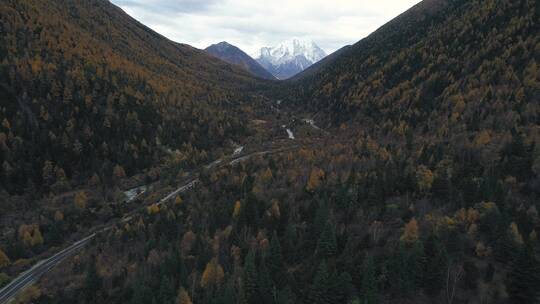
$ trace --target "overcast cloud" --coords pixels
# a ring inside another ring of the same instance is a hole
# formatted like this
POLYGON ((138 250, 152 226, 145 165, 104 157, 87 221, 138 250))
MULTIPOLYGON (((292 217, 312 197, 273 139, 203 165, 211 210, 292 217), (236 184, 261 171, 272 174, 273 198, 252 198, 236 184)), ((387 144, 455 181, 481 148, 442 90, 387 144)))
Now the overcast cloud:
POLYGON ((239 47, 250 54, 256 53, 261 47, 275 45, 284 40, 294 37, 311 39, 329 53, 345 45, 352 44, 356 42, 420 1, 416 0, 263 0, 258 0, 110 0, 130 15, 154 30, 174 41, 189 44, 198 48, 204 48, 211 44, 226 41, 239 47))

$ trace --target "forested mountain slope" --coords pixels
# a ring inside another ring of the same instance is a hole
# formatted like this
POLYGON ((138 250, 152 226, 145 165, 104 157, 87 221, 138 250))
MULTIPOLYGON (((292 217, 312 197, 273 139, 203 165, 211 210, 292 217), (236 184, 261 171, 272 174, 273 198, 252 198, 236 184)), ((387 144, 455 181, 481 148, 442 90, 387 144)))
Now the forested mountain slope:
MULTIPOLYGON (((425 0, 356 44, 331 65, 326 66, 317 74, 306 78, 299 87, 298 101, 303 105, 307 103, 313 110, 332 109, 338 120, 356 117, 378 123, 389 119, 396 123, 404 122, 414 127, 415 122, 424 121, 432 114, 436 116, 441 127, 450 123, 452 117, 459 123, 479 122, 477 115, 481 106, 484 115, 499 115, 520 107, 533 107, 522 113, 528 115, 538 115, 536 104, 531 102, 539 99, 538 69, 539 53, 539 5, 537 1, 471 1, 425 0)), ((503 121, 498 127, 510 127, 511 122, 503 121)))
MULTIPOLYGON (((149 206, 95 236, 95 240, 76 257, 64 261, 24 294, 20 302, 59 303, 284 303, 336 304, 347 303, 420 303, 477 304, 538 303, 540 279, 540 215, 540 154, 538 1, 472 0, 464 1, 426 0, 322 66, 317 72, 262 92, 277 98, 271 105, 282 136, 287 127, 295 139, 264 137, 281 148, 271 153, 256 142, 257 153, 199 171, 198 184, 163 204, 154 203, 184 183, 181 167, 170 170, 170 176, 136 199, 138 206, 149 206), (316 122, 310 120, 317 111, 316 122)), ((78 193, 72 208, 60 206, 62 213, 44 212, 38 223, 21 225, 0 257, 0 269, 11 276, 30 252, 50 243, 90 215, 78 193)), ((257 122, 262 129, 272 124, 261 119, 257 122)))
POLYGON ((231 89, 246 88, 257 83, 246 71, 223 62, 189 46, 172 42, 142 25, 106 0, 77 0, 73 1, 51 0, 9 0, 0 2, 0 122, 0 138, 1 188, 10 192, 21 192, 26 186, 30 189, 53 186, 61 192, 71 180, 82 181, 94 174, 104 180, 110 179, 114 165, 131 174, 156 163, 163 149, 180 150, 187 159, 223 143, 228 138, 234 138, 246 132, 235 105, 243 99, 231 89))

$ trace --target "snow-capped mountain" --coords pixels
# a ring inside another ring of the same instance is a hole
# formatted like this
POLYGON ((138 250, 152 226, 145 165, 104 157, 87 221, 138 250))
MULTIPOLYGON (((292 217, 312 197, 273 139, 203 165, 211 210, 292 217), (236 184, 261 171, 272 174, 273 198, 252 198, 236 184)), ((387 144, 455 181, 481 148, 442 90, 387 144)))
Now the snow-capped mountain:
POLYGON ((265 47, 261 48, 260 53, 254 56, 256 59, 262 66, 279 79, 286 79, 291 77, 302 71, 326 56, 326 52, 316 45, 313 41, 294 38, 293 39, 287 40, 274 47, 265 47))

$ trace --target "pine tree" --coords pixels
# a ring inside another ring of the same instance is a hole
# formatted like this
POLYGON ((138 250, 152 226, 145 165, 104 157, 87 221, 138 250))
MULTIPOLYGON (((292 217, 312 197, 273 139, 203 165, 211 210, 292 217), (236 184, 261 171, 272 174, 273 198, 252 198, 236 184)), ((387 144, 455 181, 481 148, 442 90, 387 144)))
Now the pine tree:
POLYGON ((423 276, 423 286, 426 294, 434 296, 440 293, 444 285, 446 272, 448 265, 448 256, 445 247, 440 243, 436 237, 432 235, 426 241, 424 249, 426 260, 426 265, 423 276))
POLYGON ((161 282, 158 294, 159 303, 164 304, 173 304, 176 295, 175 294, 175 290, 173 284, 169 278, 170 277, 166 277, 161 280, 161 282))
POLYGON ((327 267, 326 262, 323 260, 320 264, 316 273, 312 284, 310 288, 309 297, 309 303, 324 304, 329 302, 327 298, 327 293, 329 288, 330 276, 327 267))
POLYGON ((85 298, 87 303, 93 303, 96 296, 96 292, 100 290, 102 286, 102 280, 97 271, 95 258, 94 257, 90 260, 86 274, 84 291, 85 293, 85 298))
POLYGON ((273 286, 269 271, 267 267, 264 259, 263 259, 259 268, 258 290, 261 301, 265 304, 273 304, 273 293, 272 295, 273 286))
POLYGON ((317 255, 323 258, 328 258, 336 255, 338 250, 337 245, 337 241, 335 233, 334 226, 329 222, 327 222, 325 227, 319 239, 317 247, 317 255))
POLYGON ((257 283, 258 279, 255 262, 255 254, 253 250, 251 250, 246 257, 244 265, 243 276, 244 292, 247 303, 256 303, 258 298, 258 288, 257 283))
POLYGON ((270 243, 269 254, 267 258, 268 263, 268 267, 270 271, 271 276, 274 283, 280 285, 279 283, 284 281, 283 272, 284 268, 282 251, 278 236, 276 232, 274 232, 270 243))
POLYGON ((392 259, 390 264, 390 269, 393 274, 393 276, 391 280, 391 284, 395 287, 400 295, 410 295, 414 290, 414 284, 415 278, 414 267, 412 255, 411 253, 407 251, 403 244, 400 244, 396 253, 392 259))
POLYGON ((373 258, 370 255, 365 262, 364 269, 362 277, 361 292, 362 293, 361 302, 363 304, 375 304, 379 301, 377 300, 378 296, 377 292, 376 270, 373 258))
POLYGON ((521 304, 530 303, 540 303, 540 291, 538 287, 540 286, 540 262, 531 247, 520 249, 520 252, 512 264, 511 269, 507 276, 506 285, 509 295, 511 303, 521 304))

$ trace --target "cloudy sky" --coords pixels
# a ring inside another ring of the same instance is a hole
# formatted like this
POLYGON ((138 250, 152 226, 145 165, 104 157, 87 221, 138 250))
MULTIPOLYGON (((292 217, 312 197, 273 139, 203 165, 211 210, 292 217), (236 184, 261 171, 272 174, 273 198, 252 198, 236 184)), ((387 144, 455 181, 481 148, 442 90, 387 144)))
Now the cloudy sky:
POLYGON ((234 44, 250 54, 256 53, 260 47, 275 45, 284 40, 294 37, 311 39, 329 53, 345 45, 355 43, 385 23, 420 1, 415 0, 246 0, 110 0, 130 15, 168 38, 177 42, 186 43, 199 48, 204 48, 211 44, 224 41, 234 44))

